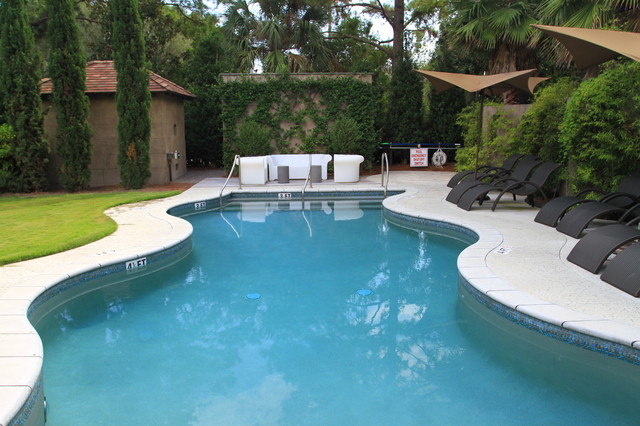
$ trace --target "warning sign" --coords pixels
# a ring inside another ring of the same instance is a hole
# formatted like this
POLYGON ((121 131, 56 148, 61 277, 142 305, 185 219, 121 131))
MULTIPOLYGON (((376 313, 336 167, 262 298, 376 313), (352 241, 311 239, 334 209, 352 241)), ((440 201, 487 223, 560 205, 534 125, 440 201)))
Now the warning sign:
POLYGON ((411 148, 410 151, 410 167, 428 167, 428 149, 424 148, 411 148))

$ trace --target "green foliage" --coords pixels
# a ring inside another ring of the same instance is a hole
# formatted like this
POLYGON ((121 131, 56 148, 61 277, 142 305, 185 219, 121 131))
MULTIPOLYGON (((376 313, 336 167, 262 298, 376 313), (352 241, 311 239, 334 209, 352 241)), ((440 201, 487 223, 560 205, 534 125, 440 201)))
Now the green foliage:
POLYGON ((513 135, 511 143, 511 149, 516 152, 538 155, 543 160, 564 163, 564 153, 559 141, 559 128, 564 117, 567 102, 578 86, 577 82, 568 78, 562 78, 537 92, 533 104, 524 114, 513 135))
POLYGON ((185 103, 185 137, 187 161, 188 166, 222 166, 222 151, 223 143, 221 118, 220 92, 216 86, 192 87, 192 91, 197 97, 185 103))
POLYGON ((149 151, 151 125, 149 112, 151 104, 151 96, 149 90, 149 72, 146 67, 145 56, 145 47, 142 35, 142 26, 138 11, 137 0, 111 0, 114 27, 113 28, 114 62, 117 73, 116 107, 118 114, 118 161, 121 183, 126 188, 141 188, 151 175, 149 151))
POLYGON ((62 185, 68 192, 87 188, 90 182, 91 142, 91 130, 88 120, 89 102, 85 92, 85 59, 81 46, 72 0, 49 0, 46 2, 49 16, 48 32, 51 51, 49 58, 49 72, 53 86, 52 102, 55 108, 57 126, 56 133, 56 150, 61 160, 59 177, 62 185))
POLYGON ((39 91, 39 63, 35 48, 34 38, 28 21, 24 0, 5 0, 0 3, 0 57, 2 64, 0 71, 0 88, 4 105, 4 116, 8 124, 14 129, 15 135, 12 151, 12 159, 3 163, 12 176, 4 190, 24 192, 41 191, 47 187, 46 166, 48 162, 49 146, 44 136, 41 99, 39 91))
POLYGON ((188 165, 193 166, 222 166, 222 126, 220 117, 221 111, 220 92, 217 88, 220 73, 233 71, 236 56, 219 28, 210 28, 189 52, 189 56, 183 68, 187 87, 196 95, 195 99, 185 103, 185 135, 188 165))
MULTIPOLYGON (((495 113, 483 124, 482 137, 478 158, 478 164, 490 164, 499 165, 513 150, 510 146, 510 137, 514 127, 514 122, 508 110, 504 105, 493 102, 484 102, 485 106, 495 109, 495 113)), ((458 123, 463 129, 464 147, 458 150, 456 157, 456 170, 469 170, 476 167, 476 155, 480 129, 479 125, 480 115, 479 111, 480 103, 475 103, 464 108, 458 116, 458 123)))
POLYGON ((328 137, 329 140, 327 148, 327 152, 330 154, 359 154, 362 143, 362 133, 357 122, 353 119, 347 117, 336 120, 330 127, 330 133, 328 137))
POLYGON ((530 37, 537 31, 530 25, 536 22, 535 8, 537 2, 502 0, 481 1, 475 0, 460 0, 452 3, 455 10, 452 21, 451 32, 458 44, 470 49, 482 50, 491 54, 489 72, 498 73, 531 68, 535 66, 536 58, 536 52, 529 48, 530 37))
POLYGON ((240 49, 241 67, 244 71, 251 71, 258 60, 266 72, 278 72, 287 71, 296 72, 327 71, 329 67, 329 52, 322 28, 327 22, 329 16, 327 12, 328 8, 320 2, 307 0, 257 1, 230 0, 226 10, 224 27, 226 36, 240 49))
POLYGON ((271 154, 271 149, 270 142, 272 135, 269 129, 265 128, 256 122, 248 120, 238 126, 238 135, 234 147, 234 152, 241 156, 259 156, 271 154))
POLYGON ((329 41, 329 46, 336 60, 332 67, 337 71, 344 72, 374 72, 382 68, 386 63, 389 58, 387 54, 371 45, 360 42, 359 39, 366 39, 371 37, 372 22, 363 21, 359 16, 345 17, 337 27, 336 31, 346 37, 337 37, 329 41))
MULTIPOLYGON (((426 139, 429 142, 448 144, 463 144, 462 128, 456 123, 456 117, 467 104, 473 95, 459 88, 455 87, 440 93, 436 94, 433 85, 428 84, 428 103, 424 103, 427 110, 425 127, 426 139)), ((446 72, 476 74, 480 74, 486 69, 487 55, 466 51, 451 45, 449 32, 443 22, 443 27, 430 63, 428 69, 446 72)))
POLYGON ((374 117, 376 105, 374 90, 371 85, 351 78, 332 78, 294 79, 285 74, 262 82, 245 79, 221 85, 222 111, 222 119, 224 127, 224 153, 226 166, 231 164, 238 135, 236 127, 247 118, 250 106, 254 105, 255 109, 249 118, 271 132, 277 153, 304 153, 325 152, 327 147, 330 123, 342 117, 349 117, 357 122, 362 133, 361 141, 358 152, 370 160, 379 142, 374 126, 374 117), (302 125, 310 121, 316 126, 311 130, 305 130, 302 125))
POLYGON ((423 142, 424 136, 422 97, 423 78, 413 71, 413 64, 408 60, 404 60, 399 63, 393 73, 391 81, 391 89, 389 97, 388 112, 385 129, 385 139, 391 142, 416 143, 423 142))
POLYGON ((640 63, 630 62, 615 66, 595 78, 583 82, 575 92, 568 103, 564 121, 561 127, 560 142, 571 165, 574 173, 569 182, 574 190, 592 186, 613 190, 623 176, 637 169, 640 162, 640 63))
POLYGON ((9 188, 12 178, 11 168, 13 163, 13 151, 16 135, 11 126, 5 123, 5 124, 0 125, 0 191, 4 188, 9 188))
MULTIPOLYGON (((202 32, 202 26, 208 21, 214 21, 215 17, 204 12, 200 1, 182 0, 168 2, 161 0, 138 0, 138 8, 143 27, 143 33, 146 55, 150 63, 150 69, 162 76, 176 82, 181 79, 183 61, 193 41, 198 39, 202 32)), ((75 1, 78 12, 78 21, 81 30, 87 56, 89 60, 107 60, 112 59, 113 46, 113 16, 109 0, 75 1)))

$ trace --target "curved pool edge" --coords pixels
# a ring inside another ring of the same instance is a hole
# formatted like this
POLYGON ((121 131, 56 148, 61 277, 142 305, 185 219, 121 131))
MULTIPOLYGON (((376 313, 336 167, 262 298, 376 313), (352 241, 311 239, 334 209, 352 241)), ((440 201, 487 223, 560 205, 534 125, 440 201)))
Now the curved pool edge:
MULTIPOLYGON (((0 339, 17 337, 31 343, 24 345, 18 341, 18 354, 0 356, 0 426, 17 424, 43 424, 43 413, 33 408, 42 406, 42 344, 27 318, 27 312, 32 301, 47 289, 64 279, 85 273, 104 264, 132 260, 178 244, 191 234, 191 226, 184 220, 168 214, 170 209, 181 205, 219 199, 218 192, 205 187, 202 191, 186 192, 171 198, 111 209, 107 212, 120 225, 115 233, 91 244, 56 255, 10 265, 19 269, 26 263, 37 263, 41 272, 16 280, 16 285, 8 290, 0 288, 0 339), (2 366, 2 360, 24 358, 25 363, 5 374, 7 365, 2 366), (153 242, 146 241, 152 234, 158 234, 160 242, 153 238, 153 242)), ((586 341, 584 337, 599 339, 592 342, 598 344, 602 340, 607 348, 627 347, 636 354, 640 344, 640 327, 599 318, 549 303, 525 293, 493 273, 485 258, 503 243, 503 235, 492 226, 479 222, 472 222, 473 214, 453 219, 446 213, 430 214, 416 205, 399 205, 398 200, 411 198, 423 190, 412 181, 407 185, 396 185, 396 190, 405 190, 403 194, 386 198, 384 204, 386 209, 408 217, 446 223, 450 226, 459 226, 478 235, 478 241, 463 251, 458 259, 459 283, 485 301, 484 306, 496 312, 500 310, 522 319, 518 323, 524 326, 532 319, 557 330, 569 332, 567 342, 586 341)), ((351 187, 346 192, 356 194, 361 191, 379 190, 379 186, 365 181, 364 187, 351 187)), ((260 189, 254 192, 276 193, 283 190, 278 188, 260 189)), ((224 196, 237 192, 244 192, 227 189, 224 196)), ((587 349, 596 350, 597 345, 587 346, 587 349)), ((15 279, 10 272, 7 278, 15 279)))
POLYGON ((404 197, 414 197, 415 193, 409 190, 402 194, 385 199, 384 204, 385 214, 390 211, 396 219, 409 223, 435 226, 460 234, 477 236, 477 241, 472 243, 460 253, 457 263, 459 275, 458 286, 489 310, 512 322, 549 337, 586 349, 603 354, 635 364, 640 366, 640 328, 633 326, 585 314, 542 300, 524 292, 495 274, 486 262, 487 256, 492 252, 500 249, 504 239, 502 233, 492 227, 478 222, 468 221, 456 221, 419 212, 402 206, 399 201, 404 197))
POLYGON ((154 272, 181 260, 191 252, 192 227, 188 222, 178 217, 168 214, 169 208, 186 202, 179 196, 115 207, 104 212, 118 223, 118 229, 109 236, 84 246, 53 255, 7 265, 1 268, 3 273, 0 277, 5 281, 0 293, 0 426, 27 425, 44 425, 46 416, 45 409, 44 381, 42 376, 43 358, 42 342, 33 325, 62 294, 76 296, 97 288, 91 284, 101 279, 119 274, 125 279, 154 272))

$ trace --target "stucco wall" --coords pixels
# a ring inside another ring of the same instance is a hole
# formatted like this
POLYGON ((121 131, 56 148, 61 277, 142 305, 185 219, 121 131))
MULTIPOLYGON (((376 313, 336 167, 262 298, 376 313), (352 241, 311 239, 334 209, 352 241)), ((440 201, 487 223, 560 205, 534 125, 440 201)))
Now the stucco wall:
MULTIPOLYGON (((147 184, 163 184, 170 181, 169 168, 171 166, 171 179, 174 180, 186 174, 184 115, 183 99, 163 93, 152 94, 151 119, 150 157, 151 177, 147 184), (181 154, 181 159, 173 159, 168 164, 167 153, 177 151, 181 154)), ((114 94, 91 94, 89 120, 93 131, 92 144, 91 175, 90 186, 95 187, 117 185, 121 182, 117 163, 117 116, 114 94)), ((51 146, 50 162, 48 173, 52 188, 58 187, 57 170, 60 162, 56 152, 55 133, 56 126, 54 110, 49 101, 45 99, 45 131, 51 146)))

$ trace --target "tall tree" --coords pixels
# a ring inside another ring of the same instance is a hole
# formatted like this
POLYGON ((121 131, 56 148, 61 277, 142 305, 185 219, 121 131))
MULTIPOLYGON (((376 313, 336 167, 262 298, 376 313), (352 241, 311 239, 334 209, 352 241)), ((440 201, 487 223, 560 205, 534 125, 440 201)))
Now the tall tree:
POLYGON ((66 190, 71 191, 87 188, 90 182, 91 142, 92 131, 88 122, 89 102, 86 95, 85 72, 86 61, 81 46, 72 0, 47 0, 49 44, 51 48, 48 67, 53 86, 52 102, 55 109, 57 126, 56 133, 56 150, 62 161, 59 172, 60 182, 66 190))
POLYGON ((340 15, 347 17, 356 9, 362 14, 381 19, 392 28, 392 38, 388 40, 380 40, 370 35, 364 37, 337 30, 329 32, 329 38, 343 38, 356 40, 371 46, 385 53, 390 61, 394 70, 405 58, 405 45, 410 33, 416 35, 418 41, 427 34, 434 34, 433 23, 440 10, 440 0, 416 0, 409 2, 407 7, 404 0, 393 0, 393 5, 383 3, 381 0, 366 2, 344 0, 334 2, 333 8, 340 10, 340 15))
POLYGON ((386 53, 368 44, 363 43, 357 40, 371 38, 372 22, 363 20, 361 17, 354 16, 341 20, 336 28, 336 32, 345 35, 349 35, 349 37, 340 37, 332 38, 329 42, 330 47, 334 61, 333 70, 340 72, 375 72, 383 68, 386 64, 388 60, 386 53))
POLYGON ((222 125, 220 117, 222 104, 218 87, 220 80, 220 73, 234 71, 235 63, 238 57, 237 52, 233 51, 219 27, 211 27, 204 34, 201 39, 195 44, 185 65, 185 80, 189 89, 195 94, 196 98, 185 104, 185 136, 188 166, 207 166, 214 165, 221 166, 223 162, 223 144, 222 125))
POLYGON ((273 72, 288 70, 293 72, 310 71, 329 71, 329 52, 321 28, 329 21, 325 6, 326 1, 322 0, 317 2, 306 0, 258 0, 254 2, 242 0, 232 0, 225 13, 226 21, 224 28, 227 36, 236 42, 242 54, 242 69, 251 71, 256 61, 260 61, 264 71, 273 72))
MULTIPOLYGON (((503 73, 526 69, 536 68, 538 64, 538 53, 531 47, 531 42, 534 31, 530 24, 536 23, 535 11, 539 1, 507 0, 460 0, 449 3, 454 10, 450 25, 452 42, 472 53, 485 51, 490 55, 487 70, 489 74, 503 73)), ((500 95, 504 104, 524 103, 528 101, 528 94, 515 88, 500 95)))
POLYGON ((34 39, 27 18, 25 8, 25 0, 5 0, 0 3, 1 11, 1 22, 0 57, 2 61, 0 83, 3 93, 6 122, 13 127, 15 134, 12 163, 9 167, 14 177, 9 190, 22 192, 41 191, 47 188, 46 167, 48 161, 49 145, 44 137, 42 108, 39 90, 39 65, 38 56, 35 50, 34 39))
MULTIPOLYGON (((457 116, 464 107, 476 97, 476 96, 456 87, 435 95, 435 89, 429 84, 427 115, 425 130, 426 130, 426 140, 437 143, 448 144, 463 144, 462 129, 457 123, 457 116)), ((478 51, 474 54, 470 54, 461 48, 457 48, 449 42, 449 32, 446 21, 440 27, 440 36, 430 61, 428 69, 436 71, 457 73, 474 74, 482 73, 486 68, 488 57, 486 52, 478 51)))
POLYGON ((142 31, 142 24, 138 13, 138 0, 112 0, 114 63, 117 74, 116 105, 118 116, 118 161, 121 183, 126 188, 141 188, 151 175, 149 150, 151 123, 149 111, 151 104, 151 97, 149 89, 149 72, 146 67, 145 54, 145 47, 142 31))
POLYGON ((422 77, 413 71, 413 64, 410 60, 406 59, 397 65, 392 77, 389 98, 388 117, 386 121, 386 136, 391 142, 418 143, 422 142, 424 137, 423 120, 422 92, 423 84, 422 77))
MULTIPOLYGON (((193 41, 199 39, 203 31, 203 25, 208 21, 214 21, 218 19, 208 11, 201 0, 138 0, 138 7, 143 27, 143 35, 145 42, 146 56, 150 65, 149 69, 173 81, 179 81, 183 61, 193 41)), ((113 16, 111 12, 110 0, 84 0, 76 2, 78 23, 79 22, 86 53, 89 60, 105 60, 112 59, 112 47, 113 16)))

